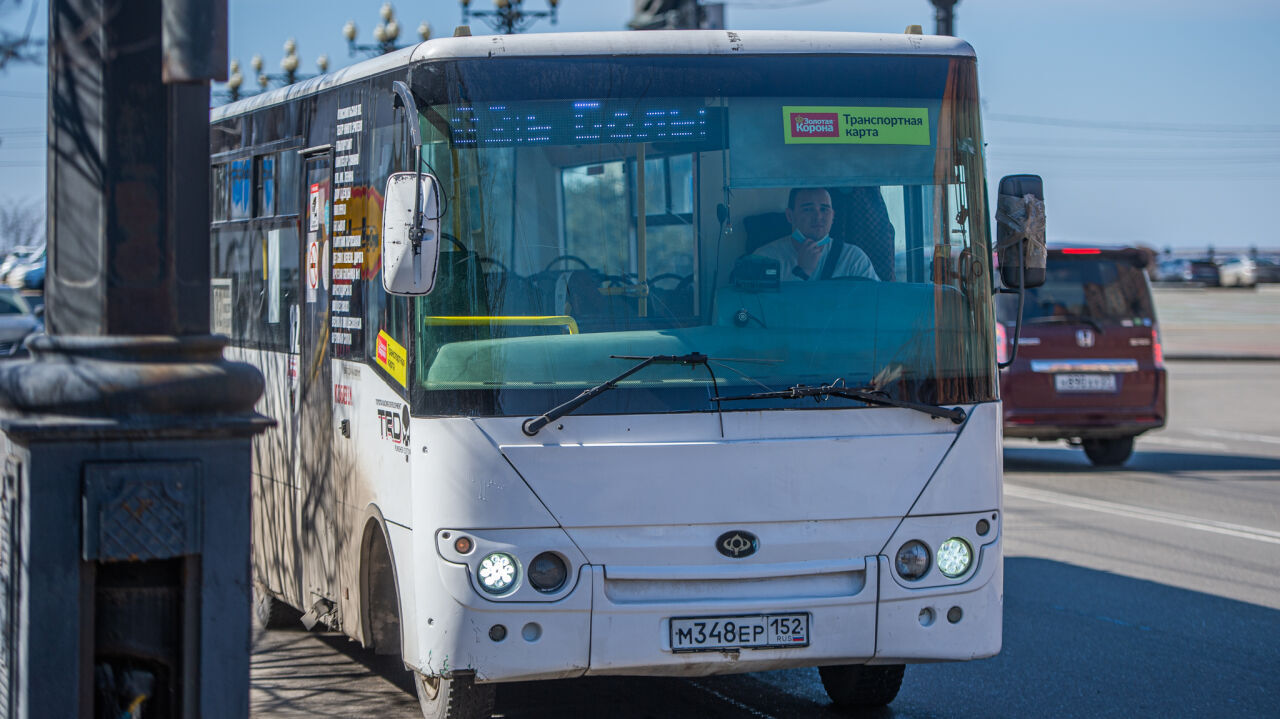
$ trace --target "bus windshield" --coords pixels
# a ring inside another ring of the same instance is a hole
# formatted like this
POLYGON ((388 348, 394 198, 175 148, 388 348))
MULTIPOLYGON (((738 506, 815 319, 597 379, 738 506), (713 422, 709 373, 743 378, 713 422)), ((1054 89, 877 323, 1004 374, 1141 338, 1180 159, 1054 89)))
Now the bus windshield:
MULTIPOLYGON (((991 266, 975 68, 972 58, 776 55, 772 56, 533 58, 435 61, 416 66, 411 76, 424 138, 421 167, 439 180, 443 239, 435 289, 412 303, 411 387, 415 412, 427 414, 533 415, 625 371, 638 357, 700 353, 711 357, 708 365, 653 364, 582 409, 587 414, 715 411, 713 398, 835 382, 929 404, 978 402, 995 399, 991 266)), ((861 403, 833 397, 827 402, 770 399, 724 405, 724 409, 851 407, 861 403)))

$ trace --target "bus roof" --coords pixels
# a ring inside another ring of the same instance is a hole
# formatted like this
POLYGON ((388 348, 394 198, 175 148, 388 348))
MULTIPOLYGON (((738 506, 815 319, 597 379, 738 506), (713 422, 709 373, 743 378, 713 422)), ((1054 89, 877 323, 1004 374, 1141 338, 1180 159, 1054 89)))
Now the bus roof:
POLYGON ((469 36, 433 39, 292 85, 211 109, 211 122, 297 99, 330 88, 417 62, 460 58, 660 55, 819 54, 931 55, 973 57, 975 52, 967 42, 953 37, 928 35, 839 32, 684 30, 667 31, 628 31, 469 36))

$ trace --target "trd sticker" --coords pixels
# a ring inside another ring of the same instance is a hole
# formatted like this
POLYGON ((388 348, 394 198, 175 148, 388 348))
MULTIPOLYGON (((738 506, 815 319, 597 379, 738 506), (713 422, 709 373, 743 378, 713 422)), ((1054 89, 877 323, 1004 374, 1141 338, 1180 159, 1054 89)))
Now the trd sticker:
POLYGON ((408 455, 409 431, 409 424, 410 418, 408 405, 384 400, 376 400, 379 431, 382 439, 393 444, 396 452, 408 455))

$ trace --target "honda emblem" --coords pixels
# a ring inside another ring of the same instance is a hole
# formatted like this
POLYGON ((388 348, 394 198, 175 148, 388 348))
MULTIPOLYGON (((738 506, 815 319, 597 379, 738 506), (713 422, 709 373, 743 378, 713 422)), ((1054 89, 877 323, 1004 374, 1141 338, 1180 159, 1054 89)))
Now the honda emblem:
POLYGON ((1093 331, 1089 329, 1081 329, 1076 331, 1076 341, 1078 346, 1086 348, 1094 346, 1095 341, 1095 336, 1093 331))

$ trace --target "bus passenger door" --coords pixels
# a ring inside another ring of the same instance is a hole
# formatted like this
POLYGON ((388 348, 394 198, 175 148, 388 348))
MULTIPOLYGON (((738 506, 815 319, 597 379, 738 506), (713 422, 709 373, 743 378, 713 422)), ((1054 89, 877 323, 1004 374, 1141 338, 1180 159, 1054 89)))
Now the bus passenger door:
POLYGON ((329 263, 332 204, 332 151, 326 147, 320 152, 304 155, 303 192, 307 207, 302 219, 305 240, 300 247, 303 285, 299 300, 300 332, 296 434, 297 464, 299 547, 302 572, 302 608, 312 618, 322 617, 336 607, 338 580, 336 489, 331 471, 331 443, 333 432, 331 398, 332 386, 329 356, 329 263))

